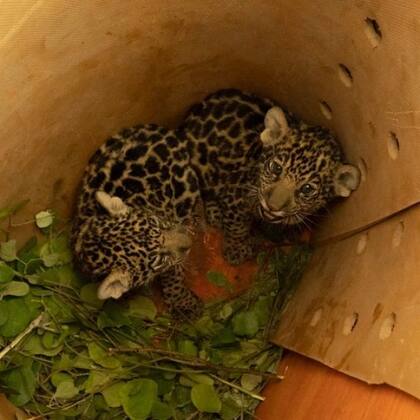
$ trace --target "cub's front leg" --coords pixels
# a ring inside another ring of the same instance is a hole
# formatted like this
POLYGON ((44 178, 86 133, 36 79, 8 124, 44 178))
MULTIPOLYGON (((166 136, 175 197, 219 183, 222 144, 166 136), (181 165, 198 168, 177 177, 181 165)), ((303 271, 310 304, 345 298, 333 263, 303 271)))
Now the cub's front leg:
POLYGON ((238 265, 252 258, 255 254, 255 243, 251 236, 251 226, 253 217, 245 200, 241 199, 234 202, 230 202, 226 199, 223 206, 223 232, 224 236, 223 243, 223 253, 226 260, 233 265, 238 265))
POLYGON ((186 287, 185 280, 185 272, 182 265, 177 265, 172 267, 158 277, 158 280, 162 286, 163 298, 170 311, 176 315, 197 316, 201 314, 203 307, 202 301, 190 290, 186 287))

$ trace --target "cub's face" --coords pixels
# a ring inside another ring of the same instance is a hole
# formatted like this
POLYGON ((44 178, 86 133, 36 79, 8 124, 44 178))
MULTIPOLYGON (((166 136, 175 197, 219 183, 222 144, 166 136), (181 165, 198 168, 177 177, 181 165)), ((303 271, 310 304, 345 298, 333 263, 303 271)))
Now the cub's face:
POLYGON ((86 271, 102 281, 98 289, 98 298, 103 299, 112 298, 117 299, 130 289, 149 283, 156 277, 175 265, 182 263, 192 244, 191 236, 185 227, 166 222, 157 217, 146 212, 128 207, 117 197, 112 197, 105 193, 98 191, 97 196, 98 202, 106 209, 106 214, 90 219, 81 229, 75 245, 75 249, 81 264, 86 271))
POLYGON ((341 152, 332 134, 327 130, 319 127, 302 125, 296 128, 289 127, 283 111, 279 107, 273 107, 265 116, 265 129, 261 135, 263 150, 260 160, 259 171, 259 182, 257 189, 259 214, 265 220, 272 223, 293 224, 304 223, 307 218, 315 213, 333 199, 337 197, 347 197, 358 187, 360 180, 360 174, 358 169, 351 165, 343 164, 341 152))

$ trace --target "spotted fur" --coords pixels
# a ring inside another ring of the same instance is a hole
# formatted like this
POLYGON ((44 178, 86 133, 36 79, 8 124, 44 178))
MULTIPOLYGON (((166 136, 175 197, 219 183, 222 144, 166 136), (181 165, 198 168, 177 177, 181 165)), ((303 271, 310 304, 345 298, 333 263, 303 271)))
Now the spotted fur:
POLYGON ((235 90, 223 90, 213 94, 191 108, 182 125, 174 131, 151 125, 134 127, 123 131, 110 139, 95 153, 86 169, 78 202, 73 232, 73 243, 77 259, 87 272, 102 281, 103 296, 119 297, 125 291, 156 279, 161 282, 166 299, 170 306, 185 312, 196 311, 199 306, 197 298, 184 286, 183 259, 185 252, 191 245, 191 241, 183 225, 193 217, 195 207, 200 200, 204 203, 206 218, 209 224, 222 228, 224 233, 224 255, 231 264, 239 264, 254 254, 255 248, 250 232, 252 222, 257 218, 273 223, 294 224, 302 222, 337 196, 348 196, 359 181, 354 167, 344 165, 341 151, 333 135, 326 129, 305 124, 289 112, 280 110, 273 101, 235 90))
POLYGON ((347 195, 348 189, 345 184, 341 193, 338 188, 340 171, 343 183, 354 181, 350 189, 355 189, 358 183, 357 169, 343 164, 343 156, 337 141, 330 131, 321 127, 308 125, 289 112, 281 110, 272 100, 258 97, 251 94, 232 89, 216 92, 192 107, 184 122, 183 127, 190 141, 191 164, 198 176, 208 222, 224 230, 224 255, 231 264, 239 264, 254 254, 254 246, 250 232, 252 222, 256 217, 272 223, 290 224, 305 223, 306 219, 339 195, 347 195))
POLYGON ((103 298, 112 297, 118 298, 124 292, 157 279, 162 284, 165 300, 173 310, 197 312, 200 306, 198 299, 185 287, 182 262, 191 245, 191 238, 185 226, 195 217, 194 211, 199 201, 198 179, 190 166, 186 140, 174 130, 169 130, 153 125, 129 128, 107 140, 90 159, 83 178, 72 233, 74 251, 81 268, 92 277, 102 282, 99 292, 103 298), (98 198, 98 192, 104 196, 103 203, 98 198), (106 291, 100 291, 106 286, 106 291))

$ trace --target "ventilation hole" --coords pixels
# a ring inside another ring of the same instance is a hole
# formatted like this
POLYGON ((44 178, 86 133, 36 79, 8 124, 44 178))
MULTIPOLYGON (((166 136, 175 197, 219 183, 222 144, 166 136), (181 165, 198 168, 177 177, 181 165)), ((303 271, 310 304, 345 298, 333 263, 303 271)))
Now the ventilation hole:
POLYGON ((371 121, 369 121, 368 124, 371 136, 374 137, 376 136, 376 128, 375 124, 371 121))
POLYGON ((332 118, 332 110, 328 103, 325 101, 321 101, 319 104, 321 112, 327 120, 331 120, 332 118))
POLYGON ((353 314, 345 318, 342 331, 343 335, 347 336, 351 334, 354 330, 358 322, 359 318, 359 314, 355 311, 353 314))
POLYGON ((358 167, 360 171, 361 177, 361 181, 364 182, 366 181, 367 174, 368 170, 366 162, 363 158, 360 158, 358 163, 358 167))
POLYGON ((393 248, 397 248, 401 243, 402 238, 405 227, 404 222, 402 221, 400 221, 397 225, 394 231, 392 239, 392 246, 393 248))
POLYGON ((389 134, 388 141, 388 152, 391 159, 395 160, 399 157, 398 156, 400 149, 400 145, 399 140, 396 134, 394 134, 396 133, 391 131, 389 134))
POLYGON ((360 236, 360 237, 357 244, 356 251, 357 255, 361 255, 365 250, 367 246, 368 238, 368 233, 365 233, 360 236))
POLYGON ((373 48, 376 48, 379 44, 382 38, 382 32, 378 23, 375 19, 370 18, 366 18, 365 21, 365 33, 373 48))
POLYGON ((351 72, 348 67, 343 64, 339 64, 339 68, 338 73, 340 79, 345 86, 349 88, 352 86, 353 82, 353 77, 351 72))
POLYGON ((313 315, 309 325, 311 326, 309 327, 315 327, 319 322, 322 316, 322 312, 323 312, 322 308, 318 308, 313 315))
POLYGON ((385 318, 380 328, 379 335, 380 340, 384 340, 390 337, 395 328, 396 322, 396 315, 393 311, 389 316, 385 318))

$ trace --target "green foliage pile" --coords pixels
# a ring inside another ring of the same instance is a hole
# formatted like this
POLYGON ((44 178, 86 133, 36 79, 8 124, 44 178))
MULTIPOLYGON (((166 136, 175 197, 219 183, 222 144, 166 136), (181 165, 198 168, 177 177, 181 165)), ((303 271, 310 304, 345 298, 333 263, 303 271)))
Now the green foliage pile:
MULTIPOLYGON (((261 397, 259 393, 267 380, 276 379, 276 365, 281 355, 281 349, 271 344, 268 339, 282 305, 300 276, 309 254, 308 249, 296 248, 287 254, 277 251, 259 256, 260 269, 253 288, 238 298, 208 305, 202 317, 196 320, 174 320, 164 314, 159 314, 152 300, 139 294, 117 301, 99 301, 96 297, 96 285, 88 282, 74 269, 66 235, 58 228, 53 212, 46 211, 37 214, 34 221, 42 233, 41 238, 31 240, 18 252, 9 228, 4 230, 5 240, 0 243, 0 389, 13 403, 32 415, 54 420, 69 419, 195 419, 234 419, 251 417, 261 397)), ((231 287, 221 273, 211 272, 208 278, 220 287, 231 287)), ((0 218, 7 219, 17 210, 17 206, 0 211, 0 218)))

